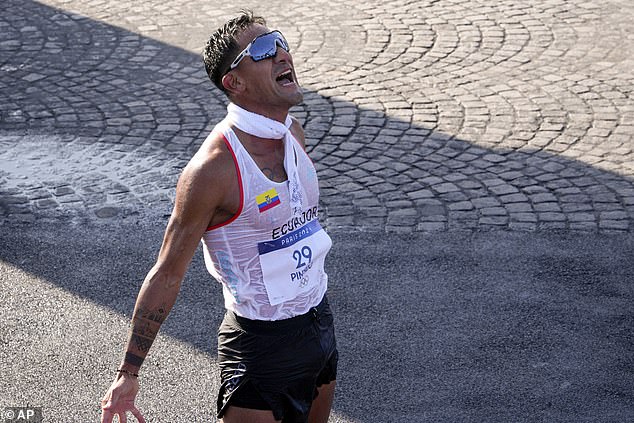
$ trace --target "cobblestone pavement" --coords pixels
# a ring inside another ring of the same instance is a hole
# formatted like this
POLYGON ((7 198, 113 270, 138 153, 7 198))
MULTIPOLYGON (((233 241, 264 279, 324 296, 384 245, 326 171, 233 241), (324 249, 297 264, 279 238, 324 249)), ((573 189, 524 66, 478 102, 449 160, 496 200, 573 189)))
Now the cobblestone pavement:
MULTIPOLYGON (((493 1, 489 0, 293 1, 246 1, 241 4, 267 16, 270 26, 282 29, 291 43, 306 101, 293 111, 305 124, 310 152, 321 176, 324 219, 329 228, 398 232, 508 229, 532 231, 557 229, 606 232, 634 230, 634 5, 628 0, 591 1, 577 0, 493 1)), ((111 0, 4 0, 0 28, 0 219, 4 224, 40 220, 102 221, 165 218, 170 212, 176 178, 181 169, 215 123, 224 115, 225 99, 207 80, 198 54, 209 32, 237 10, 232 4, 197 0, 186 2, 148 0, 131 3, 111 0)))

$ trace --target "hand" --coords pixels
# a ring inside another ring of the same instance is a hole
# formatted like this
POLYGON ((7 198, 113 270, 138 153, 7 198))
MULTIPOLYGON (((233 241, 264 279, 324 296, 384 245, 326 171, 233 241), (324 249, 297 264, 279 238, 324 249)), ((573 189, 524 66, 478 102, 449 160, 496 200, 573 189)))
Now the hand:
POLYGON ((120 423, 127 423, 127 412, 130 411, 139 423, 147 423, 139 411, 135 406, 134 402, 139 389, 139 386, 137 378, 122 373, 112 384, 101 401, 102 412, 101 423, 112 423, 114 416, 117 415, 120 423))

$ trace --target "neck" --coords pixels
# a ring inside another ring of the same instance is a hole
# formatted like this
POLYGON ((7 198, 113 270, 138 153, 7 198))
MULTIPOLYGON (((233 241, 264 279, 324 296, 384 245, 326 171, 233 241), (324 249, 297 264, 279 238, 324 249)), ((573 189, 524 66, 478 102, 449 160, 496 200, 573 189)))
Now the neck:
POLYGON ((284 123, 261 114, 256 112, 250 111, 234 103, 230 103, 227 108, 228 113, 227 118, 230 123, 241 130, 255 137, 263 139, 270 139, 274 140, 284 138, 288 135, 290 126, 292 122, 289 115, 285 116, 284 123))
POLYGON ((269 104, 265 104, 254 102, 246 102, 239 100, 232 100, 235 104, 248 111, 252 113, 258 114, 281 123, 284 123, 289 112, 289 108, 276 107, 269 104))
POLYGON ((254 145, 261 146, 265 149, 281 145, 280 142, 284 138, 266 138, 258 137, 254 135, 241 130, 238 127, 232 126, 232 129, 239 135, 238 138, 247 142, 254 145))

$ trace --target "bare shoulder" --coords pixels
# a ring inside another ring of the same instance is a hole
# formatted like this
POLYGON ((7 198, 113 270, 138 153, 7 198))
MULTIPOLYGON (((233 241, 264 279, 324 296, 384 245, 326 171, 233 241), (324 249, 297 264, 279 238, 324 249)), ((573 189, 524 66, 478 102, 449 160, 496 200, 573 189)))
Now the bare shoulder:
POLYGON ((196 153, 191 159, 184 169, 180 179, 193 179, 195 183, 200 179, 202 183, 209 182, 209 178, 217 180, 226 176, 227 170, 232 170, 234 167, 232 155, 224 140, 223 134, 218 133, 212 133, 204 142, 196 153))
POLYGON ((292 124, 290 130, 291 132, 300 144, 304 149, 306 148, 305 141, 305 137, 304 130, 300 122, 295 117, 291 116, 292 122, 292 124))
POLYGON ((226 181, 234 179, 237 172, 233 167, 232 153, 225 144, 221 134, 211 134, 183 170, 177 184, 175 202, 171 216, 166 229, 163 242, 157 263, 157 267, 168 274, 173 274, 178 280, 182 279, 193 253, 203 234, 214 220, 224 218, 222 207, 227 204, 227 200, 236 197, 232 185, 226 181))
POLYGON ((215 133, 208 137, 183 170, 178 180, 175 205, 174 210, 176 214, 186 218, 207 219, 211 221, 214 217, 218 217, 218 211, 227 208, 227 204, 232 204, 234 181, 237 180, 235 166, 231 152, 226 145, 222 134, 215 133))

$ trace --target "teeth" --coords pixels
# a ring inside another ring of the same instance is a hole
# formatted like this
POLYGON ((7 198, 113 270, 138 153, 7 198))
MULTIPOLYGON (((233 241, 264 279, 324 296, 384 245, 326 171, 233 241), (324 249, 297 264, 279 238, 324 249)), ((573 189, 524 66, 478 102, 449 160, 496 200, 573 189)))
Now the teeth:
POLYGON ((288 70, 277 76, 279 77, 275 78, 279 81, 280 80, 287 77, 290 79, 292 78, 292 74, 290 70, 288 70))

